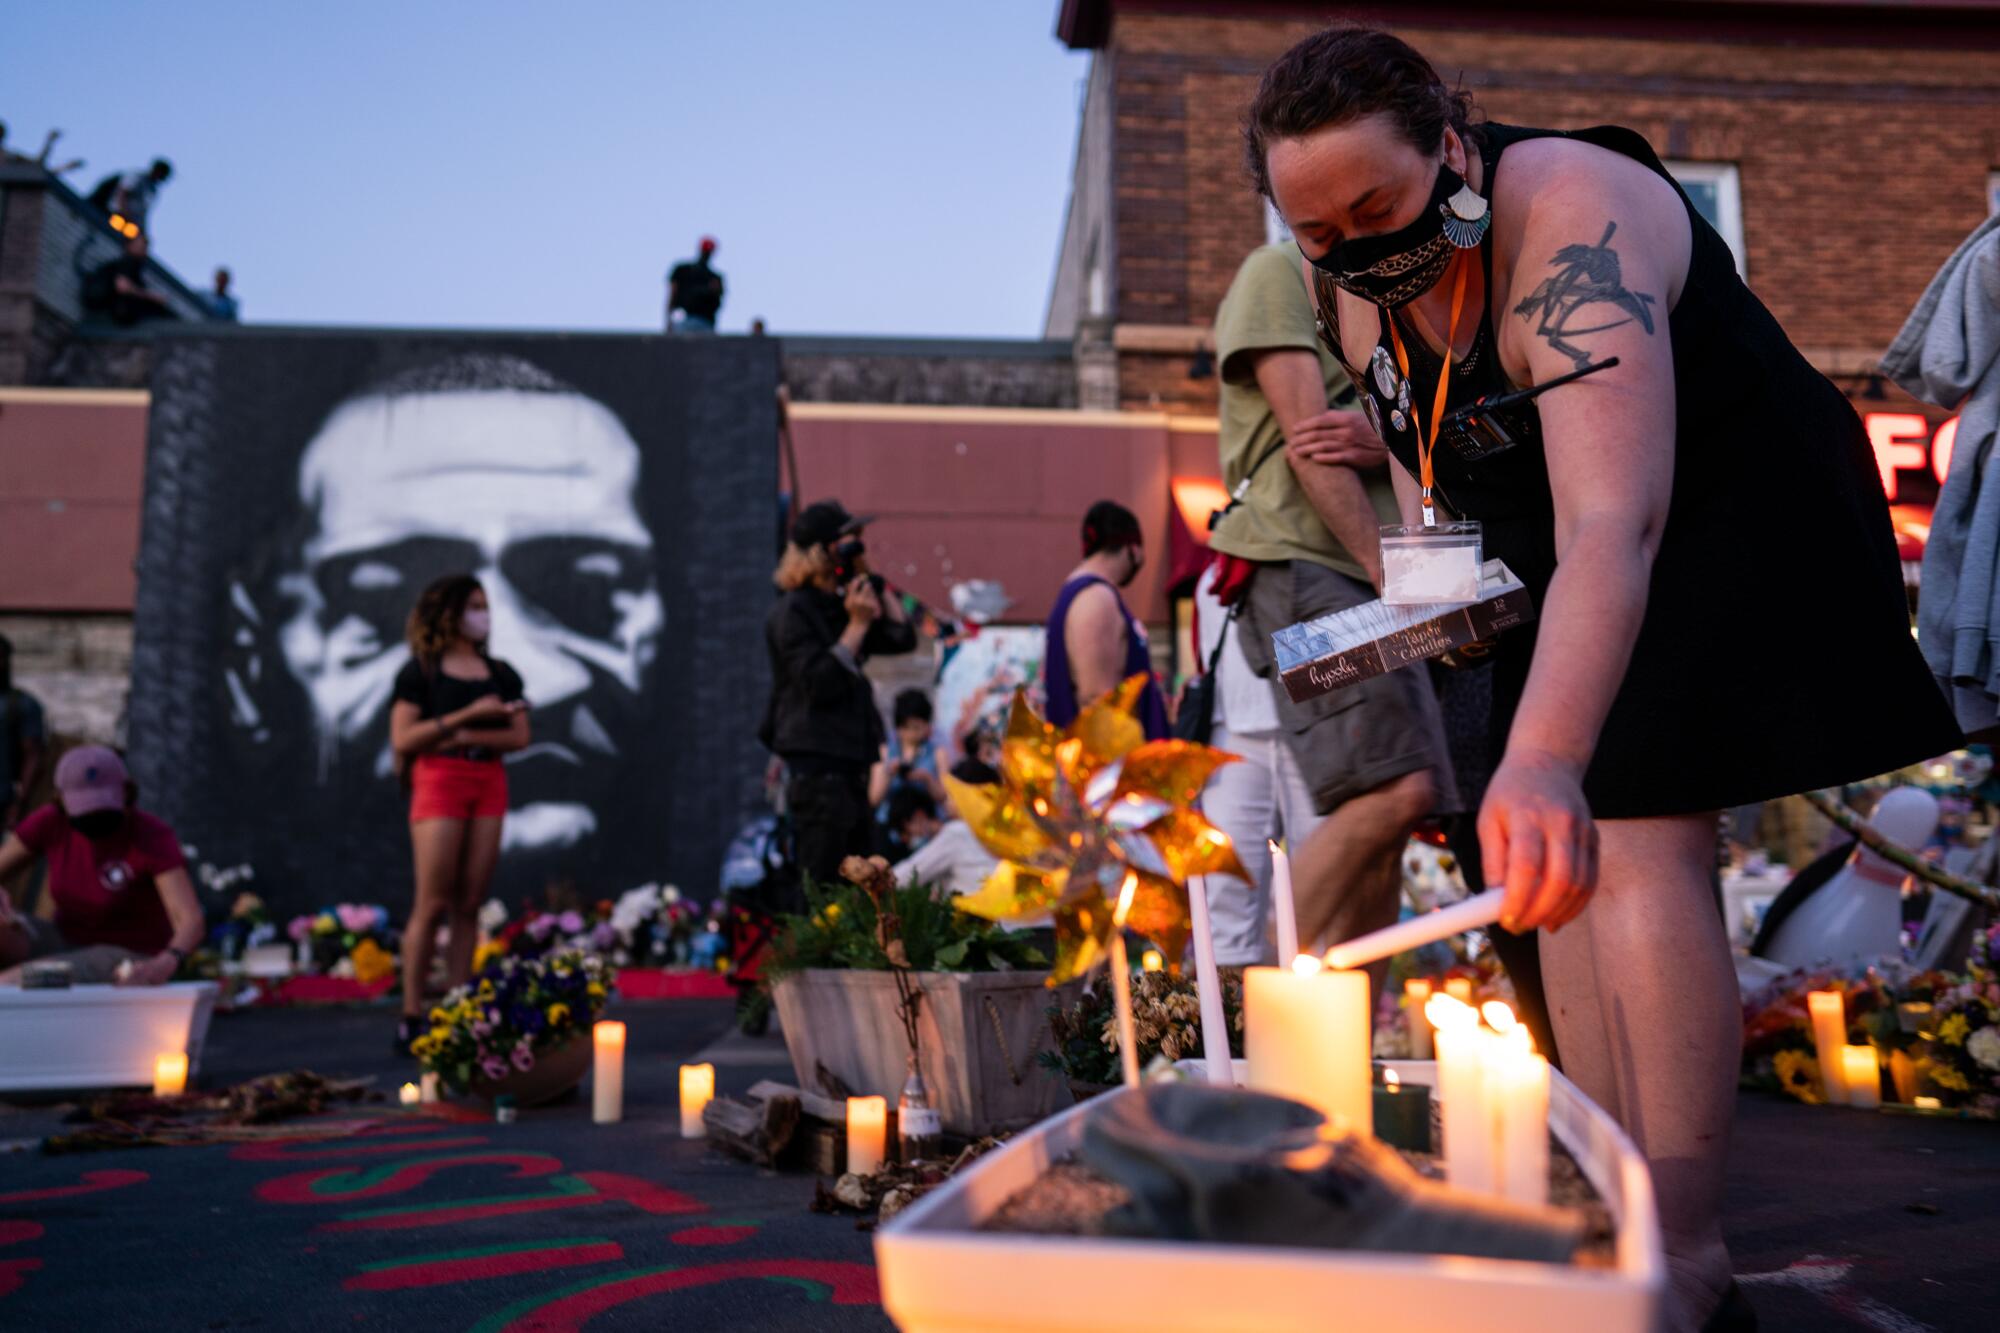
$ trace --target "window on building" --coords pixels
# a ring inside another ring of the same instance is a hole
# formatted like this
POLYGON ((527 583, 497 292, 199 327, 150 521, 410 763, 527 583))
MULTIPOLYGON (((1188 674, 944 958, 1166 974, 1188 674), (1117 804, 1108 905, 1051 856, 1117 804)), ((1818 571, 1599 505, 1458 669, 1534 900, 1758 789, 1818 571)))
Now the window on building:
POLYGON ((1989 216, 2000 216, 2000 171, 1994 171, 1989 173, 1987 184, 1987 189, 1989 216))
POLYGON ((1738 170, 1734 164, 1668 161, 1664 164, 1679 183, 1698 211, 1722 237, 1732 251, 1739 274, 1747 276, 1744 245, 1738 170))
POLYGON ((1281 244, 1292 239, 1292 235, 1286 223, 1271 201, 1267 197, 1263 202, 1267 244, 1281 244))
POLYGON ((1094 318, 1103 316, 1108 313, 1108 301, 1107 278, 1100 256, 1100 236, 1092 235, 1086 269, 1086 285, 1087 315, 1094 318))

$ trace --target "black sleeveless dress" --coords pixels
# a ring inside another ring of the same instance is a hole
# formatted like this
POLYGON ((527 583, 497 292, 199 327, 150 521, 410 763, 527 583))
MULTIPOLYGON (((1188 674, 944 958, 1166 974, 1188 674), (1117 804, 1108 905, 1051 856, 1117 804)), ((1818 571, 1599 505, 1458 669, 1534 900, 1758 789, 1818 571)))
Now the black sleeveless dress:
MULTIPOLYGON (((1583 788, 1598 818, 1640 818, 1709 811, 1862 779, 1951 750, 1962 737, 1910 634, 1906 596, 1886 503, 1862 424, 1841 393, 1805 360, 1736 273, 1729 247, 1681 195, 1693 231, 1690 266, 1680 299, 1667 319, 1676 376, 1676 458, 1669 512, 1630 666, 1604 725, 1583 788)), ((1470 462, 1440 441, 1434 461, 1437 491, 1445 508, 1483 523, 1486 556, 1503 558, 1542 606, 1556 563, 1554 511, 1538 417, 1532 403, 1505 416, 1517 446, 1470 462)), ((1414 476, 1417 470, 1416 403, 1427 424, 1441 362, 1406 325, 1410 383, 1395 376, 1386 313, 1371 366, 1349 369, 1391 451, 1414 476)), ((1533 137, 1569 137, 1622 153, 1672 181, 1642 136, 1616 126, 1565 132, 1486 125, 1480 141, 1489 199, 1507 146, 1533 137)), ((1536 640, 1533 624, 1503 633, 1496 648, 1491 747, 1497 760, 1524 688, 1536 640)), ((1469 353, 1450 375, 1450 408, 1508 388, 1488 310, 1469 353)), ((1323 336, 1342 360, 1333 282, 1313 271, 1323 336)), ((1491 290, 1491 231, 1479 250, 1491 290)))

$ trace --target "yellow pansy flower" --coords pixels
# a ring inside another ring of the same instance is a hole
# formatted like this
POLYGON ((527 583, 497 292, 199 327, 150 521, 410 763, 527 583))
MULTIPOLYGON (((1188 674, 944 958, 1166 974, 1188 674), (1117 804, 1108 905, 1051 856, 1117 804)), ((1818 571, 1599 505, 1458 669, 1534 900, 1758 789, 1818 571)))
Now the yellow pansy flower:
POLYGON ((559 1025, 567 1021, 570 1016, 569 1006, 560 1002, 549 1005, 546 1014, 548 1022, 552 1025, 559 1025))
POLYGON ((429 1014, 429 1020, 433 1026, 448 1023, 453 1015, 441 1007, 433 1007, 429 1014))
POLYGON ((1962 1012, 1954 1012, 1946 1017, 1938 1026, 1938 1036, 1941 1041, 1953 1045, 1963 1045, 1970 1033, 1970 1023, 1962 1012))
POLYGON ((825 909, 825 915, 828 922, 833 922, 838 920, 841 913, 840 905, 836 903, 829 903, 825 909))

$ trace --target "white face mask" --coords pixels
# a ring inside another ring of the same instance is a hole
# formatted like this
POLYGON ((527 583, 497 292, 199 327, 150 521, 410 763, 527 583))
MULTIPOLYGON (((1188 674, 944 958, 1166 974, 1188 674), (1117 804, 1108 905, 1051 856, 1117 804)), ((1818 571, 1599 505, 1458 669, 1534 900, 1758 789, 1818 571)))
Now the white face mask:
POLYGON ((485 642, 490 633, 491 623, 490 611, 469 609, 461 615, 461 630, 465 637, 476 643, 485 642))

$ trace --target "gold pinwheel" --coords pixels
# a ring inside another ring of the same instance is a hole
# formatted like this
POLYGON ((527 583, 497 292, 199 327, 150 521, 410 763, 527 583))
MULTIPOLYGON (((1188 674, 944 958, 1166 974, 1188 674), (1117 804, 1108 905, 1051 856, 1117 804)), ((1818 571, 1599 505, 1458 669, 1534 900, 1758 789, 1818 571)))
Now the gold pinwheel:
POLYGON ((1206 820, 1194 804, 1214 771, 1237 756, 1181 740, 1146 741, 1134 711, 1146 678, 1137 675, 1082 712, 1067 732, 1050 725, 1017 692, 1003 743, 1000 784, 973 785, 944 778, 958 812, 1000 864, 980 891, 957 900, 959 909, 993 920, 1016 921, 1049 915, 1056 925, 1057 955, 1049 982, 1053 986, 1090 970, 1106 954, 1111 932, 1128 926, 1154 942, 1177 969, 1190 932, 1187 878, 1216 872, 1248 879, 1229 837, 1206 820))

